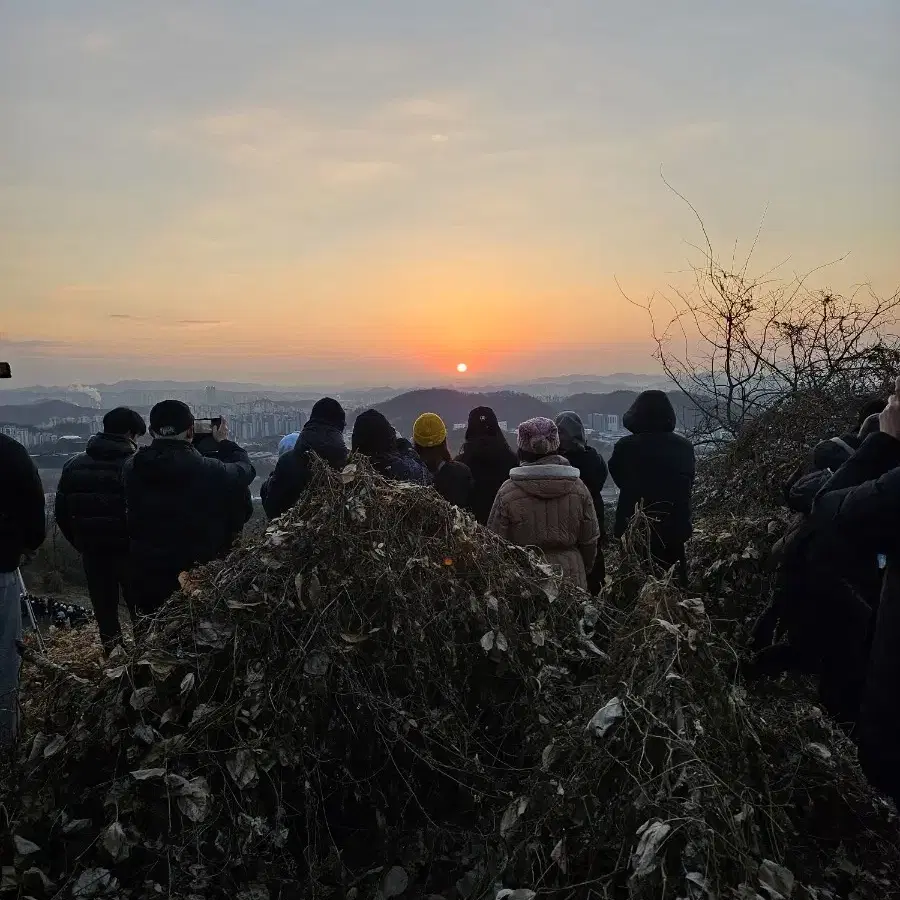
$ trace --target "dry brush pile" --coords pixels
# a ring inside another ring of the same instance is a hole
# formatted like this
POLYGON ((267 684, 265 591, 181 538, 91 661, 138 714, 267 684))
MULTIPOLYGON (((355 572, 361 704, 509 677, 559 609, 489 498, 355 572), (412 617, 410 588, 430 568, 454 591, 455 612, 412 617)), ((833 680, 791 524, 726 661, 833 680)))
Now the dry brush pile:
POLYGON ((900 880, 900 835, 889 807, 866 788, 849 747, 812 706, 777 695, 750 697, 736 681, 736 650, 714 629, 703 600, 684 596, 666 579, 625 577, 610 589, 616 603, 596 601, 564 582, 530 552, 507 545, 425 489, 382 481, 360 462, 340 475, 321 470, 303 501, 259 538, 194 574, 159 614, 133 654, 117 653, 86 686, 58 673, 54 697, 4 778, 3 887, 34 897, 323 898, 381 897, 508 898, 790 898, 884 897, 900 880))

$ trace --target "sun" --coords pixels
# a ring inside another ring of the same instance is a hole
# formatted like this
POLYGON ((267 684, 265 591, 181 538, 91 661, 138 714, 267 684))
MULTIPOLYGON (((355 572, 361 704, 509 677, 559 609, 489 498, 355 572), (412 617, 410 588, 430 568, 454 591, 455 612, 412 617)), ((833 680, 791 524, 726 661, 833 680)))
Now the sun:
POLYGON ((468 368, 467 364, 460 362, 456 368, 458 373, 462 374, 467 372, 468 368))

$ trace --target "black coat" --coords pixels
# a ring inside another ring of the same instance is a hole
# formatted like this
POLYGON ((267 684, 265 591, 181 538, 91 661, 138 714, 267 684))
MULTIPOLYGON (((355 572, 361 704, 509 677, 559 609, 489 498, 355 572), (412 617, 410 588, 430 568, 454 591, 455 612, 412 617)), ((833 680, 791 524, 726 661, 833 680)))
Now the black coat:
POLYGON ((297 503, 312 479, 311 456, 315 454, 335 469, 343 468, 348 458, 348 450, 343 438, 343 432, 335 426, 315 420, 309 420, 304 426, 294 447, 279 458, 275 468, 261 488, 261 498, 267 516, 270 520, 281 515, 297 503))
POLYGON ((202 456, 191 444, 182 441, 156 438, 150 446, 140 449, 124 466, 124 479, 131 566, 137 577, 157 575, 172 576, 227 552, 235 535, 249 519, 245 493, 256 474, 245 450, 228 440, 219 443, 219 459, 202 456))
POLYGON ((605 511, 602 491, 608 476, 607 466, 601 455, 592 447, 588 446, 581 449, 560 450, 560 455, 567 459, 570 465, 579 470, 581 479, 589 491, 593 500, 600 529, 601 541, 605 536, 605 511))
POLYGON ((128 545, 123 474, 124 465, 136 452, 137 446, 125 436, 100 433, 93 436, 88 442, 86 450, 67 461, 63 468, 55 499, 55 519, 63 535, 79 552, 87 554, 127 554, 128 545))
POLYGON ((0 433, 0 573, 13 572, 19 565, 23 555, 36 551, 43 541, 46 533, 44 492, 37 469, 26 449, 16 441, 0 433))
MULTIPOLYGON (((195 437, 194 446, 202 456, 228 463, 231 459, 234 444, 229 441, 218 442, 211 434, 206 434, 199 437, 195 437)), ((251 487, 249 483, 243 492, 243 512, 235 515, 234 522, 234 529, 229 542, 229 546, 234 543, 240 538, 244 525, 253 516, 253 503, 251 487)))
POLYGON ((607 468, 620 490, 615 523, 615 536, 620 538, 624 534, 638 504, 642 504, 647 516, 654 520, 654 539, 665 548, 672 550, 688 540, 692 531, 691 498, 695 472, 695 457, 693 445, 685 438, 674 433, 675 414, 667 395, 657 391, 648 391, 641 394, 623 418, 623 424, 633 433, 617 441, 607 468))
POLYGON ((870 782, 900 803, 900 643, 900 442, 887 434, 877 433, 867 438, 859 449, 834 475, 817 498, 813 511, 813 521, 821 527, 828 527, 839 540, 861 552, 886 555, 887 564, 878 611, 875 617, 858 725, 859 760, 870 782))
POLYGON ((479 523, 486 525, 497 494, 501 486, 508 480, 511 469, 518 466, 518 460, 503 434, 489 436, 479 436, 464 443, 456 460, 465 464, 470 469, 474 482, 471 501, 471 510, 479 523))
POLYGON ((472 473, 465 464, 455 461, 451 461, 443 464, 434 476, 434 487, 445 500, 461 509, 471 511, 472 490, 474 483, 472 473))

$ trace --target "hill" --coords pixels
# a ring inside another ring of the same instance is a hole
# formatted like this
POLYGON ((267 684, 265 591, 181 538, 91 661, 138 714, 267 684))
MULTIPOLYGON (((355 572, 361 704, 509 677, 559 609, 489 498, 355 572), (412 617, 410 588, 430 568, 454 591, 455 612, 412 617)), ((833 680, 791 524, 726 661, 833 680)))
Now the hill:
MULTIPOLYGON (((621 418, 637 397, 640 392, 632 390, 618 390, 608 393, 579 393, 565 398, 553 406, 576 411, 586 424, 590 425, 590 414, 617 415, 621 418)), ((679 424, 684 428, 693 424, 695 409, 694 405, 687 395, 679 391, 669 391, 667 394, 674 407, 679 424)))
POLYGON ((425 411, 438 413, 451 430, 454 423, 466 422, 470 411, 476 406, 488 406, 495 410, 499 421, 507 421, 511 429, 522 421, 535 416, 553 416, 557 413, 555 407, 530 395, 511 392, 465 393, 449 389, 439 389, 435 388, 406 392, 375 406, 403 434, 409 436, 416 418, 425 411))
MULTIPOLYGON (((607 393, 587 393, 575 394, 552 403, 528 394, 508 391, 501 392, 469 393, 436 388, 406 392, 376 406, 402 434, 410 436, 415 419, 423 412, 429 411, 439 414, 452 430, 452 424, 466 422, 470 409, 483 405, 492 407, 501 421, 506 421, 512 430, 521 422, 535 416, 555 417, 562 410, 575 410, 590 428, 592 414, 617 415, 621 418, 640 392, 632 390, 620 390, 607 393)), ((681 392, 674 391, 668 393, 682 427, 693 422, 693 406, 687 396, 681 392)))
POLYGON ((99 410, 80 406, 60 400, 46 400, 33 403, 0 406, 0 424, 9 424, 21 426, 36 426, 46 422, 52 417, 71 418, 77 418, 83 416, 98 416, 99 410))

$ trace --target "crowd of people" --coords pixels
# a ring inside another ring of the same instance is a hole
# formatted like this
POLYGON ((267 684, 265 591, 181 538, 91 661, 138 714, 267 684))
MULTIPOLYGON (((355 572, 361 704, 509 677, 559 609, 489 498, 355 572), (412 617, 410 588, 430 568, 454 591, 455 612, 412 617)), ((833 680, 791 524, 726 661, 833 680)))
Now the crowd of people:
MULTIPOLYGON (((314 457, 337 470, 345 466, 352 453, 366 457, 382 477, 424 486, 512 543, 538 549, 550 564, 588 591, 599 593, 604 581, 605 510, 602 493, 609 473, 621 489, 614 536, 621 536, 639 505, 653 525, 652 553, 665 568, 678 565, 684 578, 684 544, 690 534, 690 503, 695 463, 691 443, 675 433, 675 413, 667 396, 658 390, 642 393, 623 420, 632 433, 617 444, 609 464, 588 442, 584 423, 575 412, 524 421, 518 428, 516 448, 511 447, 492 408, 472 409, 459 454, 451 453, 446 425, 436 413, 425 412, 415 421, 411 441, 401 436, 380 411, 369 409, 355 416, 349 449, 343 439, 348 417, 339 402, 329 397, 318 400, 302 430, 282 440, 276 465, 259 492, 266 515, 273 520, 295 505, 311 483, 314 457)), ((246 451, 228 439, 227 423, 220 419, 197 421, 186 404, 171 399, 153 406, 147 424, 136 411, 121 407, 105 414, 102 430, 63 468, 55 500, 55 520, 62 534, 80 554, 103 648, 108 652, 121 640, 120 605, 124 602, 137 626, 179 588, 181 573, 228 553, 252 514, 251 484, 256 474, 246 451), (149 431, 152 442, 138 449, 137 441, 149 431)), ((44 496, 38 474, 25 449, 0 435, 0 474, 3 506, 0 524, 0 729, 11 735, 15 725, 14 692, 19 664, 14 641, 22 634, 17 571, 20 562, 39 547, 45 536, 44 496)))
POLYGON ((860 762, 870 782, 900 803, 900 547, 900 378, 888 400, 878 396, 864 405, 852 430, 817 444, 809 458, 802 461, 785 486, 785 501, 799 518, 777 548, 777 578, 773 600, 754 631, 754 657, 745 670, 752 677, 776 676, 790 671, 816 676, 822 705, 857 743, 860 762))

